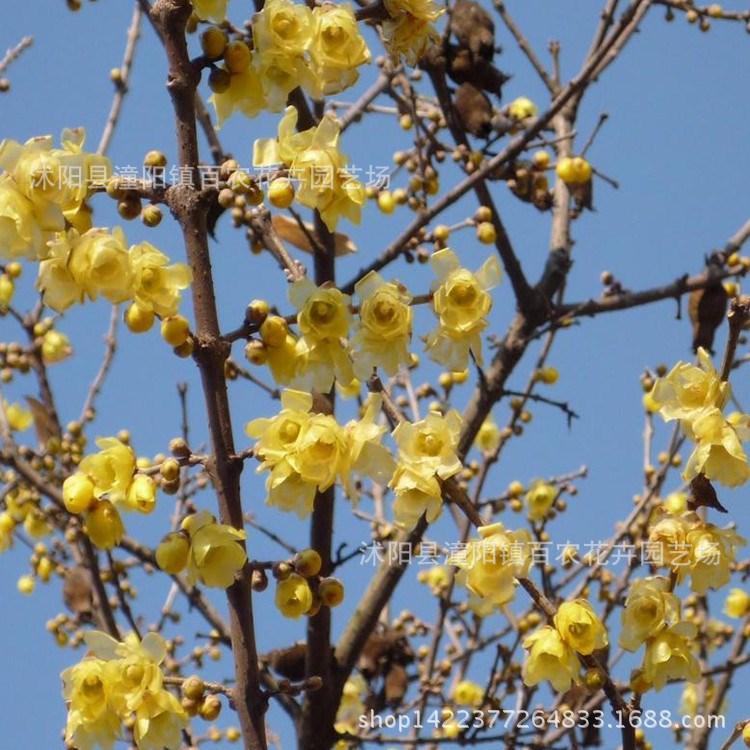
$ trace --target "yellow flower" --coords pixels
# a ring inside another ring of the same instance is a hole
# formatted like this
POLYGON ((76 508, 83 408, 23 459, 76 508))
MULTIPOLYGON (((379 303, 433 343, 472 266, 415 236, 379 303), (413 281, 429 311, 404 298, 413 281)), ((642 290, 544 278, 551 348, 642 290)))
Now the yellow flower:
POLYGON ((681 578, 686 574, 690 546, 687 541, 687 534, 695 521, 695 515, 688 512, 677 516, 657 512, 655 515, 658 520, 651 526, 648 539, 649 545, 649 556, 655 565, 673 569, 681 578))
POLYGON ((705 409, 712 408, 723 409, 731 396, 731 387, 728 382, 722 382, 705 349, 699 347, 698 356, 700 367, 693 364, 680 362, 675 366, 667 376, 657 379, 651 392, 651 398, 658 405, 658 409, 665 421, 680 420, 683 429, 688 437, 694 437, 691 428, 693 420, 705 409))
POLYGON ((745 546, 746 541, 730 528, 721 529, 707 522, 698 521, 688 532, 686 541, 690 546, 689 572, 691 577, 691 589, 702 596, 710 589, 719 589, 728 583, 730 576, 730 568, 735 561, 735 546, 745 546))
POLYGON ((358 723, 359 717, 365 713, 364 697, 368 691, 363 675, 358 674, 347 679, 344 685, 341 699, 337 713, 334 727, 337 732, 357 734, 359 728, 358 723))
POLYGON ((109 500, 115 502, 120 502, 125 500, 128 488, 135 472, 136 457, 131 447, 114 438, 97 438, 96 443, 101 450, 97 453, 86 456, 79 465, 79 470, 90 477, 94 484, 94 495, 98 498, 106 494, 109 500))
POLYGON ((63 501, 68 512, 75 514, 79 514, 87 511, 94 501, 94 483, 87 475, 81 472, 77 472, 66 478, 63 484, 63 501))
POLYGON ((528 97, 519 97, 510 103, 508 111, 511 116, 522 121, 536 115, 537 111, 536 105, 528 97))
POLYGON ((439 320, 439 325, 426 338, 426 347, 431 359, 453 371, 464 370, 468 364, 469 350, 473 354, 478 364, 482 364, 482 350, 480 334, 488 324, 486 317, 493 305, 488 291, 499 283, 501 275, 499 263, 495 256, 490 256, 475 274, 461 267, 457 255, 451 250, 446 248, 431 255, 431 264, 437 277, 432 303, 433 309, 439 320))
POLYGON ((523 681, 528 686, 532 686, 547 679, 556 691, 562 692, 570 688, 572 682, 579 682, 580 664, 575 652, 570 646, 565 643, 556 629, 548 625, 530 635, 523 643, 523 648, 529 651, 523 667, 523 681))
POLYGON ((425 419, 415 423, 401 422, 392 433, 399 449, 399 462, 407 464, 410 470, 429 476, 435 474, 442 479, 446 479, 458 473, 462 467, 456 453, 457 445, 463 419, 455 409, 444 416, 436 412, 430 412, 425 419))
POLYGON ((61 211, 57 210, 57 216, 48 217, 46 228, 41 226, 35 205, 19 191, 8 175, 2 175, 0 179, 0 257, 11 260, 22 257, 35 260, 43 254, 46 241, 51 238, 54 232, 63 229, 64 219, 61 211))
POLYGON ((691 651, 691 641, 695 640, 698 631, 695 626, 686 622, 679 622, 663 630, 647 642, 643 665, 643 675, 646 681, 658 691, 664 687, 669 680, 686 680, 693 683, 699 682, 701 678, 701 671, 700 664, 691 651))
POLYGON ((49 254, 40 264, 37 286, 44 293, 43 302, 58 312, 62 312, 76 302, 82 303, 86 294, 92 300, 96 300, 100 294, 114 304, 118 304, 132 297, 132 279, 124 236, 118 227, 110 234, 106 229, 94 228, 81 235, 74 229, 58 234, 55 240, 49 243, 49 254))
POLYGON ((432 594, 439 597, 447 591, 453 579, 451 567, 444 565, 434 565, 425 570, 420 571, 418 575, 418 581, 429 586, 432 594))
POLYGON ((107 500, 98 500, 91 505, 84 516, 84 529, 92 542, 98 549, 109 550, 115 547, 121 540, 124 533, 124 527, 120 514, 114 505, 107 500))
POLYGON ((144 514, 149 514, 155 509, 156 501, 156 484, 151 476, 143 474, 136 474, 133 478, 128 488, 126 496, 126 505, 130 508, 138 511, 144 514))
POLYGON ((608 643, 608 638, 606 630, 589 602, 583 599, 579 599, 562 603, 554 617, 554 624, 564 642, 580 654, 589 655, 595 650, 605 647, 608 643))
POLYGON ((226 19, 227 0, 192 0, 193 10, 200 20, 207 20, 219 24, 226 19))
POLYGON ((348 336, 351 323, 350 297, 333 288, 318 287, 310 280, 304 279, 292 283, 289 288, 289 299, 298 310, 297 322, 301 336, 296 344, 301 366, 299 376, 303 383, 310 386, 320 393, 328 393, 333 386, 334 378, 344 385, 348 384, 354 377, 350 359, 341 338, 348 336))
POLYGON ((687 509, 688 495, 682 492, 674 492, 663 499, 662 504, 666 511, 672 514, 677 515, 686 511, 687 509))
POLYGON ((732 588, 727 596, 725 603, 724 612, 727 616, 738 619, 744 617, 747 612, 750 611, 750 596, 744 589, 736 588, 732 588))
POLYGON ((228 87, 223 91, 213 93, 208 100, 214 107, 217 118, 217 128, 221 127, 225 121, 236 111, 240 111, 248 117, 253 118, 266 108, 267 104, 262 84, 262 79, 257 68, 251 65, 246 71, 230 74, 228 87))
POLYGON ((477 708, 482 705, 485 693, 485 689, 476 683, 466 680, 461 680, 456 686, 454 690, 453 697, 457 705, 462 706, 467 706, 477 708))
POLYGON ((278 383, 284 385, 290 384, 296 376, 298 370, 305 360, 304 356, 298 355, 297 338, 287 331, 283 341, 279 346, 267 345, 267 363, 274 379, 278 383))
POLYGON ((180 263, 169 265, 169 258, 147 242, 132 246, 129 252, 130 267, 132 274, 132 289, 134 299, 142 309, 152 311, 162 318, 177 315, 181 300, 181 291, 187 288, 192 281, 192 272, 186 264, 180 263))
POLYGON ((347 157, 339 149, 340 124, 331 116, 324 116, 316 127, 297 133, 296 128, 298 114, 294 106, 289 106, 279 124, 277 139, 259 139, 254 142, 253 163, 257 168, 281 164, 290 169, 290 177, 299 182, 295 197, 302 205, 318 210, 324 222, 331 231, 335 230, 340 217, 344 216, 354 223, 359 223, 361 208, 365 201, 365 191, 361 183, 345 171, 347 157))
POLYGON ((86 220, 80 221, 88 212, 85 201, 96 184, 104 184, 111 173, 111 164, 106 157, 84 152, 85 132, 82 128, 64 130, 61 137, 62 149, 54 149, 52 136, 34 137, 22 145, 9 139, 0 143, 0 167, 7 171, 21 192, 34 204, 36 212, 46 229, 63 230, 62 216, 72 224, 86 224, 86 220))
POLYGON ((411 295, 402 284, 395 282, 385 282, 377 272, 370 272, 354 286, 360 301, 359 318, 355 325, 355 333, 352 340, 354 367, 355 374, 362 380, 368 379, 376 368, 380 368, 389 376, 396 375, 400 365, 408 365, 410 361, 409 345, 412 332, 412 322, 411 295))
POLYGON ((689 458, 682 476, 687 482, 702 472, 709 479, 713 479, 726 486, 732 487, 744 484, 750 477, 750 467, 748 467, 747 456, 742 447, 741 438, 746 439, 750 433, 748 426, 749 417, 742 415, 734 420, 725 418, 719 408, 706 408, 695 416, 690 427, 693 439, 697 440, 697 445, 689 458))
POLYGON ((395 471, 395 462, 389 450, 379 442, 387 431, 385 426, 378 423, 377 419, 382 405, 382 396, 372 392, 365 403, 364 412, 359 420, 351 420, 344 428, 347 447, 340 469, 343 486, 349 498, 356 501, 358 494, 350 476, 352 472, 364 474, 380 484, 386 484, 395 471))
POLYGON ((307 580, 298 574, 292 573, 288 578, 278 581, 275 594, 275 603, 280 612, 286 617, 293 619, 297 619, 308 611, 313 603, 313 595, 307 580))
POLYGON ((301 435, 309 422, 313 399, 310 393, 285 388, 281 396, 282 408, 274 418, 258 418, 248 423, 244 428, 247 435, 258 440, 254 450, 256 455, 263 462, 258 469, 258 473, 277 464, 286 458, 289 453, 293 452, 301 435))
POLYGON ((2 512, 0 515, 0 553, 5 552, 13 546, 13 533, 16 526, 16 522, 10 514, 6 512, 2 512))
POLYGON ((365 42, 360 33, 353 9, 348 5, 336 5, 326 1, 321 5, 314 7, 312 13, 312 42, 309 49, 310 59, 309 66, 304 69, 302 80, 303 86, 313 98, 319 99, 324 96, 338 93, 355 84, 359 77, 357 67, 370 62, 370 53, 365 42))
POLYGON ((622 630, 619 637, 619 645, 629 651, 635 651, 645 642, 656 635, 660 630, 677 622, 680 616, 680 600, 669 591, 669 579, 659 576, 655 576, 637 580, 631 584, 621 617, 622 623, 622 630))
POLYGON ((396 524, 406 529, 413 529, 425 513, 428 524, 434 522, 440 515, 442 511, 442 495, 440 486, 434 475, 427 475, 413 471, 407 464, 398 464, 389 485, 394 491, 393 513, 396 524))
POLYGON ((171 693, 163 689, 153 692, 148 692, 136 710, 134 730, 134 737, 138 750, 178 750, 182 745, 182 731, 188 724, 188 717, 177 698, 171 693))
POLYGON ((67 335, 59 331, 53 329, 46 332, 42 339, 41 351, 44 363, 48 365, 57 363, 62 361, 69 357, 73 351, 70 341, 67 335))
POLYGON ((526 530, 510 531, 505 529, 501 522, 479 528, 480 539, 468 541, 467 548, 451 556, 447 562, 460 568, 456 578, 458 585, 464 585, 473 593, 499 607, 513 599, 515 591, 516 578, 527 576, 531 561, 531 536, 526 530))
POLYGON ((12 431, 26 431, 33 423, 33 415, 30 411, 25 409, 17 402, 10 404, 4 398, 2 402, 8 427, 12 431))
POLYGON ((540 479, 532 482, 526 496, 526 501, 529 519, 533 521, 541 521, 547 516, 558 494, 558 488, 540 479))
POLYGON ((114 710, 121 716, 125 717, 138 708, 146 695, 161 690, 163 683, 163 674, 159 666, 163 661, 167 653, 165 640, 158 633, 148 633, 141 642, 134 633, 129 633, 121 643, 104 632, 94 630, 85 632, 84 640, 91 653, 105 662, 105 674, 108 687, 107 700, 114 710))
POLYGON ((183 571, 187 566, 190 554, 190 540, 188 535, 183 532, 171 532, 164 537, 156 549, 156 561, 159 567, 170 575, 175 575, 183 571))
POLYGON ((500 442, 500 431, 492 416, 488 416, 481 425, 477 433, 474 444, 478 448, 484 453, 492 454, 499 448, 500 442))
POLYGON ((65 740, 70 746, 86 750, 91 750, 96 746, 104 748, 111 748, 119 735, 121 723, 120 718, 110 705, 107 699, 108 686, 105 662, 95 658, 85 658, 79 663, 62 672, 63 695, 68 703, 68 711, 65 740))
POLYGON ((189 534, 191 543, 188 564, 188 582, 193 586, 198 580, 208 587, 227 588, 234 582, 235 576, 243 567, 247 559, 246 551, 239 542, 246 538, 245 530, 240 530, 228 525, 217 523, 211 514, 205 510, 189 516, 183 521, 182 528, 189 534))
POLYGON ((260 12, 255 14, 252 27, 254 48, 257 54, 267 59, 272 59, 282 66, 293 68, 297 58, 301 58, 310 45, 313 25, 313 14, 306 5, 294 3, 290 0, 268 0, 260 12))
POLYGON ((440 37, 433 24, 445 11, 430 0, 386 0, 385 5, 390 18, 383 22, 383 39, 393 61, 397 62, 403 56, 408 65, 414 66, 429 44, 436 42, 440 37))
POLYGON ((347 446, 344 432, 332 416, 321 414, 314 414, 310 418, 292 453, 286 459, 305 482, 316 485, 321 492, 333 485, 345 457, 347 446))

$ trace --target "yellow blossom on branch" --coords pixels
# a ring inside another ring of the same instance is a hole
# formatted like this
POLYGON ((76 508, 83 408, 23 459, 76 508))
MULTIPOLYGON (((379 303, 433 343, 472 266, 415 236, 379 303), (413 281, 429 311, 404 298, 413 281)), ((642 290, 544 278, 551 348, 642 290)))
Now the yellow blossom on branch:
POLYGON ((389 18, 383 22, 383 39, 393 61, 397 63, 402 56, 409 66, 415 66, 419 58, 425 51, 428 45, 439 40, 439 34, 433 23, 446 11, 431 0, 385 0, 385 5, 389 18))
POLYGON ((680 600, 669 589, 669 579, 660 575, 636 580, 631 584, 622 614, 622 628, 619 638, 619 645, 629 651, 636 651, 644 642, 653 637, 664 628, 676 623, 680 617, 680 600))
POLYGON ((563 602, 559 607, 554 617, 554 625, 564 641, 577 652, 586 656, 609 644, 606 629, 588 601, 581 599, 576 600, 563 602))
POLYGON ((433 254, 430 262, 437 278, 432 301, 433 309, 440 324, 424 339, 430 358, 452 371, 466 370, 470 350, 479 366, 483 363, 480 333, 489 325, 486 317, 492 308, 492 301, 488 291, 500 283, 501 273, 499 262, 495 256, 490 256, 475 274, 461 267, 458 257, 452 250, 446 248, 433 254))
POLYGON ((580 663, 576 654, 572 647, 568 645, 554 627, 547 625, 527 637, 523 643, 523 648, 529 651, 523 667, 523 682, 528 686, 532 686, 548 679, 555 691, 562 692, 570 688, 571 683, 579 683, 580 663))
POLYGON ((659 632, 647 644, 643 664, 643 678, 659 692, 670 680, 686 680, 693 683, 699 682, 701 678, 700 664, 692 652, 692 646, 697 634, 697 629, 692 623, 679 622, 659 632))

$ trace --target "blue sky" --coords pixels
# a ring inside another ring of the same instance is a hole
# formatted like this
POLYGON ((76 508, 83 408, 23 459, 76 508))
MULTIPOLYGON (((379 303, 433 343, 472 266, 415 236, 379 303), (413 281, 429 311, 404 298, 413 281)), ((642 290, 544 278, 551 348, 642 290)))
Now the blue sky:
MULTIPOLYGON (((668 25, 657 8, 618 61, 585 96, 578 125, 579 143, 584 142, 603 111, 611 115, 588 155, 596 167, 620 183, 619 191, 597 181, 594 211, 575 222, 575 263, 567 284, 569 302, 601 294, 600 273, 608 269, 630 290, 653 286, 701 270, 704 255, 719 246, 747 220, 750 157, 746 136, 750 112, 745 73, 750 63, 750 40, 739 24, 716 23, 707 35, 680 19, 668 25)), ((538 407, 523 439, 512 442, 487 486, 500 492, 511 480, 563 474, 586 464, 590 471, 568 513, 551 525, 552 542, 585 542, 608 537, 616 520, 626 515, 642 485, 642 393, 638 378, 644 367, 690 358, 688 321, 676 319, 673 301, 587 321, 560 334, 550 361, 560 370, 560 381, 548 395, 569 402, 580 416, 570 430, 559 411, 538 407)), ((108 70, 119 65, 133 5, 109 0, 85 3, 81 13, 68 13, 64 2, 30 1, 5 14, 0 33, 0 50, 12 46, 24 35, 34 35, 35 45, 8 71, 12 92, 0 96, 0 136, 21 140, 83 124, 95 149, 113 96, 108 70)), ((22 750, 55 745, 65 718, 57 674, 81 655, 55 647, 43 624, 62 608, 56 581, 27 598, 16 593, 16 577, 28 571, 27 552, 19 545, 0 559, 1 641, 15 658, 5 666, 0 695, 6 717, 2 745, 22 750)), ((163 451, 180 426, 176 382, 187 381, 194 444, 206 439, 200 388, 192 361, 177 360, 154 331, 139 338, 123 331, 116 364, 105 388, 92 438, 128 428, 140 455, 163 451)), ((147 25, 136 55, 131 90, 109 155, 116 166, 138 165, 148 149, 161 148, 173 163, 175 150, 162 49, 147 25)), ((270 258, 249 255, 243 237, 224 220, 212 249, 223 329, 236 328, 250 299, 263 296, 284 305, 284 283, 270 258)), ((510 0, 506 5, 545 61, 548 40, 561 40, 563 77, 575 75, 597 21, 597 4, 510 0)), ((104 301, 67 313, 60 327, 71 336, 77 357, 54 368, 52 378, 64 421, 76 417, 99 362, 111 308, 104 301)), ((513 198, 501 182, 490 186, 529 278, 538 277, 548 252, 549 219, 513 198)), ((343 149, 357 165, 388 164, 403 134, 392 119, 376 116, 344 134, 343 149)), ((360 228, 350 228, 360 253, 339 263, 338 279, 345 280, 385 246, 410 217, 403 208, 387 219, 369 205, 360 228)), ((498 20, 498 36, 504 49, 499 65, 514 76, 506 86, 505 102, 524 94, 545 108, 546 94, 498 20)), ((221 139, 242 164, 249 166, 253 139, 275 135, 277 115, 265 115, 253 121, 236 115, 221 132, 221 139)), ((247 507, 301 545, 307 535, 304 524, 264 509, 262 484, 249 467, 242 479, 247 507)), ((257 600, 261 652, 303 636, 303 624, 279 623, 270 592, 257 600)), ((240 427, 252 417, 274 413, 275 405, 250 385, 238 382, 231 388, 238 446, 249 445, 240 427)), ((168 217, 156 231, 134 222, 123 227, 131 243, 148 239, 176 260, 184 259, 179 232, 168 217)), ((170 498, 164 498, 162 511, 147 519, 128 519, 129 529, 153 545, 165 530, 170 498)), ((456 235, 454 247, 469 268, 479 267, 489 251, 468 232, 456 235)), ((147 620, 156 618, 168 586, 151 579, 137 584, 147 620)), ((429 619, 435 604, 417 592, 416 571, 410 571, 392 609, 394 613, 418 600, 429 619)), ((514 308, 506 280, 494 291, 493 332, 502 333, 514 308)), ((342 573, 351 594, 333 624, 339 632, 368 571, 354 563, 342 573)), ((337 540, 357 544, 368 537, 368 528, 351 520, 343 502, 337 520, 337 540)), ((399 262, 386 275, 403 279, 416 294, 427 290, 430 274, 399 262)), ((742 534, 750 520, 746 488, 726 494, 725 501, 742 534)), ((108 199, 95 200, 97 225, 118 222, 108 199)), ((260 559, 279 552, 250 531, 251 554, 260 559)), ((732 379, 740 403, 747 408, 748 374, 741 368, 732 379)), ((535 353, 532 349, 508 387, 522 388, 535 353)), ((677 708, 675 693, 650 698, 652 708, 677 708)), ((292 747, 286 722, 273 712, 270 725, 292 747)), ((32 385, 22 381, 5 389, 11 401, 29 393, 32 385)), ((475 209, 468 199, 450 209, 448 218, 461 218, 475 209)), ((450 541, 455 533, 445 520, 432 533, 440 541, 450 541)), ((30 266, 22 278, 20 294, 30 298, 34 270, 30 266)), ((230 17, 239 21, 250 4, 231 0, 230 17)), ((16 340, 12 320, 0 320, 2 340, 16 340)), ((456 390, 459 409, 471 391, 467 385, 456 390)), ((508 406, 500 405, 494 413, 500 424, 507 420, 508 406)), ((665 446, 669 430, 658 425, 657 444, 665 446)), ((375 68, 364 69, 361 86, 371 83, 375 68)), ((353 100, 357 91, 337 98, 353 100)))

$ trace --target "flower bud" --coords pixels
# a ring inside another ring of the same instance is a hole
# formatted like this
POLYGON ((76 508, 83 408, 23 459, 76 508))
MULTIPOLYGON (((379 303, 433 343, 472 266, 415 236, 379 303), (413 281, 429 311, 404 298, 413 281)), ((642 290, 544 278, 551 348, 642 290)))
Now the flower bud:
POLYGON ((184 570, 187 565, 190 548, 190 543, 188 538, 185 533, 179 532, 171 532, 164 537, 158 546, 156 552, 156 559, 157 563, 161 569, 171 575, 175 575, 184 570))

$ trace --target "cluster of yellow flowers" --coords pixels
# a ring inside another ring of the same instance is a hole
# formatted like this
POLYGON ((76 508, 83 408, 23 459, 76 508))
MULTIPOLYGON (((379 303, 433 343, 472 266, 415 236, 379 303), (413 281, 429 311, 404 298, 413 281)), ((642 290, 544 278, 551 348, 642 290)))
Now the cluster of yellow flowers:
POLYGON ((83 232, 91 228, 91 211, 86 203, 96 186, 103 187, 111 173, 111 163, 104 157, 84 152, 85 131, 79 128, 64 130, 61 138, 62 148, 55 148, 52 136, 43 136, 30 139, 23 145, 11 139, 0 142, 0 169, 4 170, 0 179, 0 257, 12 259, 21 257, 33 260, 43 259, 47 252, 45 243, 69 225, 83 232))
MULTIPOLYGON (((13 546, 14 532, 17 525, 22 524, 25 532, 34 539, 39 539, 51 534, 52 528, 40 506, 40 497, 37 491, 25 485, 18 483, 14 485, 15 475, 10 471, 6 476, 8 487, 4 496, 5 509, 0 515, 0 552, 4 552, 13 546)), ((43 580, 48 581, 50 576, 45 572, 37 570, 39 577, 43 580)))
POLYGON ((698 354, 700 366, 679 362, 666 377, 657 379, 649 396, 649 403, 654 410, 659 412, 665 421, 679 420, 684 433, 696 445, 686 465, 683 477, 687 482, 701 474, 724 485, 732 487, 744 484, 750 476, 747 457, 741 442, 750 438, 750 415, 735 413, 725 416, 723 411, 731 396, 731 385, 722 379, 712 364, 708 352, 700 347, 698 354))
POLYGON ((431 0, 385 0, 384 4, 389 17, 382 24, 383 40, 394 62, 398 62, 402 56, 409 65, 414 66, 430 44, 439 40, 439 33, 432 24, 446 11, 431 0))
POLYGON ((731 567, 735 560, 735 547, 745 545, 746 541, 731 528, 721 529, 710 523, 702 520, 691 510, 679 514, 659 513, 649 532, 649 553, 657 566, 668 568, 679 584, 689 575, 692 590, 703 596, 710 589, 719 589, 729 582, 731 567))
MULTIPOLYGON (((355 320, 351 313, 351 298, 329 284, 318 287, 307 278, 290 283, 288 296, 297 311, 298 339, 291 333, 285 320, 277 315, 263 317, 259 330, 261 340, 249 342, 246 353, 251 362, 268 365, 275 380, 281 384, 325 393, 330 391, 335 381, 343 388, 353 386, 358 392, 357 378, 365 380, 379 367, 389 376, 397 375, 399 366, 411 365, 413 356, 409 351, 412 329, 411 293, 398 281, 385 282, 377 272, 369 272, 354 288, 360 299, 359 314, 355 320)), ((497 260, 491 256, 476 275, 462 268, 454 251, 443 249, 432 255, 439 281, 433 297, 433 306, 440 325, 426 337, 426 347, 432 359, 457 372, 466 371, 470 350, 478 363, 482 362, 480 333, 487 325, 486 316, 491 307, 491 298, 487 291, 499 281, 500 271, 497 260)), ((499 429, 488 423, 479 445, 486 449, 499 444, 499 429)))
POLYGON ((160 666, 166 656, 166 643, 160 635, 150 632, 141 641, 131 632, 122 643, 100 631, 87 631, 82 635, 89 651, 84 660, 62 672, 63 695, 68 705, 66 743, 81 750, 91 750, 95 747, 111 748, 120 737, 122 722, 132 720, 134 742, 139 750, 176 749, 181 746, 181 731, 188 723, 187 715, 174 695, 164 688, 164 675, 160 666))
POLYGON ((156 560, 160 568, 171 575, 175 575, 187 569, 188 584, 193 585, 199 580, 205 586, 217 588, 226 588, 233 584, 236 575, 243 567, 247 559, 245 547, 238 543, 246 539, 246 532, 228 525, 217 523, 215 517, 208 511, 204 510, 187 516, 181 524, 181 530, 167 534, 156 549, 156 560))
POLYGON ((410 529, 416 525, 422 515, 426 513, 426 520, 431 523, 437 519, 442 511, 442 490, 439 480, 445 480, 460 472, 463 467, 455 452, 461 428, 462 420, 458 412, 454 410, 444 416, 436 412, 430 412, 425 419, 415 423, 401 422, 392 433, 399 450, 396 469, 389 483, 395 494, 393 509, 394 519, 398 525, 410 529))
POLYGON ((310 548, 299 552, 291 563, 281 563, 274 566, 273 573, 277 580, 275 595, 275 603, 282 615, 291 619, 297 619, 303 615, 314 616, 322 606, 336 607, 344 600, 344 586, 338 579, 329 576, 321 577, 322 559, 317 551, 310 548))
POLYGON ((380 406, 380 397, 374 394, 370 396, 361 419, 351 421, 342 428, 332 415, 313 412, 314 400, 310 393, 286 389, 282 395, 282 408, 276 417, 256 419, 246 425, 247 435, 258 440, 255 446, 255 454, 262 462, 257 472, 271 470, 265 486, 268 492, 267 503, 286 512, 294 512, 303 520, 313 509, 316 491, 323 491, 332 486, 338 477, 350 498, 357 496, 350 478, 353 472, 363 473, 382 484, 393 474, 393 460, 389 451, 379 443, 387 429, 376 422, 380 406))
POLYGON ((164 317, 176 315, 181 301, 181 292, 191 284, 192 276, 189 266, 181 263, 168 265, 170 259, 146 241, 132 247, 128 251, 122 229, 116 228, 111 232, 102 228, 92 228, 81 234, 75 229, 59 233, 48 244, 48 253, 40 264, 38 283, 45 304, 60 313, 75 303, 84 303, 85 296, 94 301, 101 295, 114 305, 134 299, 125 319, 142 321, 137 331, 147 330, 153 324, 155 316, 164 317))
POLYGON ((289 170, 289 180, 297 183, 295 198, 305 207, 317 209, 325 223, 331 231, 335 230, 341 215, 356 224, 360 221, 361 207, 365 201, 365 191, 361 182, 346 172, 347 157, 339 149, 340 124, 331 116, 326 114, 317 126, 301 132, 296 131, 298 113, 295 107, 288 106, 279 124, 277 139, 259 139, 254 142, 253 163, 255 167, 267 167, 281 165, 289 170))
POLYGON ((430 358, 452 371, 461 371, 467 368, 470 350, 479 366, 483 363, 480 333, 489 325, 486 318, 492 308, 492 300, 488 292, 500 282, 501 270, 497 256, 491 255, 475 274, 462 267, 456 254, 447 248, 434 253, 429 260, 437 279, 433 289, 432 306, 440 324, 425 339, 430 358))
POLYGON ((471 595, 469 605, 477 614, 484 616, 490 613, 493 609, 502 607, 514 598, 517 578, 527 576, 531 562, 532 542, 529 532, 524 529, 514 531, 506 530, 501 522, 478 528, 479 538, 470 540, 465 547, 448 559, 448 564, 456 566, 460 569, 456 577, 457 584, 467 587, 471 595))
POLYGON ((84 152, 85 132, 81 128, 62 132, 62 149, 56 149, 50 136, 34 138, 22 145, 9 139, 0 143, 0 169, 6 170, 0 176, 0 257, 11 258, 23 257, 40 262, 37 284, 45 304, 57 312, 63 312, 73 304, 104 297, 113 304, 134 300, 125 320, 139 320, 132 330, 145 331, 153 324, 154 316, 166 317, 177 314, 182 292, 192 281, 190 269, 184 264, 169 265, 169 258, 147 242, 132 246, 128 251, 122 229, 92 228, 91 210, 86 202, 91 195, 105 186, 111 175, 111 164, 105 157, 84 152))
POLYGON ((642 667, 634 673, 633 679, 642 691, 653 686, 658 692, 672 679, 685 679, 694 683, 700 681, 701 673, 699 662, 692 652, 691 641, 695 639, 697 632, 694 624, 680 620, 681 610, 680 600, 671 591, 669 579, 660 575, 637 580, 631 585, 622 615, 622 629, 619 639, 620 645, 628 651, 636 651, 642 644, 646 645, 642 667))
POLYGON ((578 683, 581 665, 577 654, 590 655, 608 644, 608 636, 605 628, 588 601, 584 599, 561 603, 553 619, 553 625, 546 625, 532 634, 524 641, 523 646, 529 652, 523 668, 523 680, 526 685, 533 686, 544 680, 548 680, 556 691, 564 691, 570 688, 571 683, 578 683))
POLYGON ((301 85, 313 98, 339 93, 353 85, 360 78, 357 68, 370 62, 371 55, 359 30, 351 5, 325 2, 312 8, 289 0, 268 0, 261 11, 255 14, 252 23, 253 52, 243 43, 243 54, 225 59, 230 76, 226 90, 215 91, 211 98, 220 124, 237 109, 252 118, 264 110, 279 112, 286 104, 290 91, 301 85))
POLYGON ((79 465, 79 470, 67 478, 63 484, 63 499, 67 510, 73 514, 83 514, 85 530, 94 545, 101 549, 111 549, 120 542, 125 530, 119 511, 136 511, 146 514, 153 512, 156 501, 156 484, 151 476, 136 472, 136 457, 131 447, 114 437, 97 439, 97 445, 101 450, 97 453, 86 456, 79 465))

